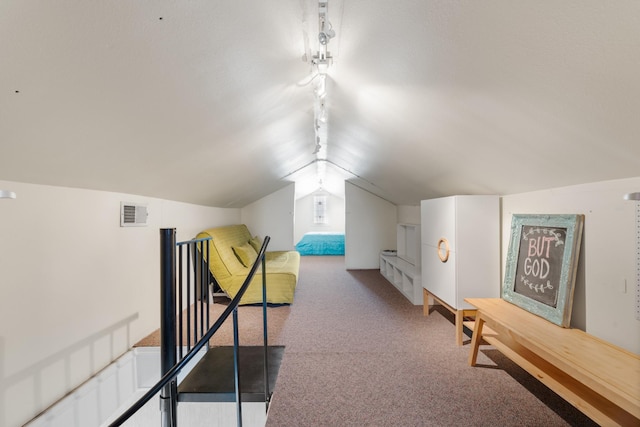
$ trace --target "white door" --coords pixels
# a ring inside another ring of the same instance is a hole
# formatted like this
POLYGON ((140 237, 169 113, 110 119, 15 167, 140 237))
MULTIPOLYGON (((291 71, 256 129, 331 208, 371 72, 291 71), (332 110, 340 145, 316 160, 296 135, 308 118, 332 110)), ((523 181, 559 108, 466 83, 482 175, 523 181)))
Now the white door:
POLYGON ((422 259, 422 275, 423 287, 440 299, 453 307, 456 307, 456 256, 455 252, 456 228, 456 196, 421 201, 422 259), (444 263, 438 253, 438 245, 442 238, 447 240, 440 245, 442 251, 448 244, 449 252, 448 259, 444 263))

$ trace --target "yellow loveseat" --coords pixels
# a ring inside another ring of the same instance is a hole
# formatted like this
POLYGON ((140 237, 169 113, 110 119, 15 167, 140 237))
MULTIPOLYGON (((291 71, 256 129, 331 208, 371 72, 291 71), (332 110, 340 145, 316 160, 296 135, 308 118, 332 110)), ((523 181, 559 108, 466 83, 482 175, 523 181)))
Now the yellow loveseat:
MULTIPOLYGON (((247 276, 252 265, 256 258, 263 241, 257 237, 252 237, 246 225, 242 224, 207 229, 199 233, 196 238, 212 238, 209 242, 209 269, 222 290, 231 298, 235 297, 247 276)), ((267 302, 274 304, 292 303, 297 282, 300 260, 300 254, 296 251, 266 251, 266 264, 267 302)), ((262 303, 262 268, 259 267, 247 290, 240 301, 240 304, 249 304, 262 303)), ((206 260, 206 249, 204 255, 206 260)))

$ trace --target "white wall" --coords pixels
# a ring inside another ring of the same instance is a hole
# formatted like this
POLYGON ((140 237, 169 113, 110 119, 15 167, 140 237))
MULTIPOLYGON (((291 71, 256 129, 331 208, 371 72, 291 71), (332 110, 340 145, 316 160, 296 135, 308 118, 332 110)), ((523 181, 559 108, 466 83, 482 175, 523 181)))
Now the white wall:
POLYGON ((397 209, 395 205, 346 181, 345 186, 346 229, 345 236, 345 264, 347 269, 379 269, 379 254, 382 249, 395 248, 397 243, 397 233, 396 229, 397 217, 397 209))
POLYGON ((398 223, 417 224, 419 225, 421 222, 421 215, 420 206, 398 205, 397 208, 398 223))
POLYGON ((323 231, 340 232, 344 233, 345 229, 345 200, 341 197, 335 195, 325 191, 317 191, 309 195, 299 199, 295 203, 295 221, 294 242, 298 243, 305 233, 310 232, 318 232, 323 231), (323 195, 327 196, 327 214, 328 224, 314 224, 313 211, 313 197, 316 195, 323 195))
POLYGON ((0 188, 16 191, 18 198, 0 202, 0 426, 21 425, 122 354, 140 339, 159 327, 159 229, 176 227, 178 240, 188 240, 202 229, 239 222, 241 210, 213 208, 124 194, 0 181, 0 188), (120 228, 119 223, 120 201, 147 203, 150 211, 149 226, 120 228))
POLYGON ((269 251, 280 250, 292 250, 294 247, 294 199, 295 187, 293 183, 284 188, 269 195, 241 209, 241 222, 247 225, 253 236, 257 235, 263 238, 267 235, 271 238, 268 248, 269 251))
POLYGON ((635 318, 635 291, 636 275, 635 228, 635 211, 637 202, 623 200, 623 194, 640 191, 640 177, 628 179, 595 183, 506 196, 502 197, 502 269, 504 278, 504 264, 508 249, 512 214, 535 214, 539 213, 560 214, 585 214, 585 223, 578 272, 571 325, 635 353, 640 353, 640 321, 635 318))

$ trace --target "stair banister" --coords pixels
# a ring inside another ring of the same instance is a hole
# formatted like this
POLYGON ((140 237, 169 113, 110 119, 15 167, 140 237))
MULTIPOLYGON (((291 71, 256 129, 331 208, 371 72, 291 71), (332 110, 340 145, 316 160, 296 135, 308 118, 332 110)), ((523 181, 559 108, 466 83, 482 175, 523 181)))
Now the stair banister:
MULTIPOLYGON (((137 401, 108 426, 111 427, 119 427, 163 389, 163 396, 169 396, 170 400, 177 396, 176 378, 178 374, 210 340, 230 315, 234 314, 234 347, 236 352, 238 343, 237 334, 237 308, 240 301, 254 276, 259 264, 262 264, 263 297, 266 292, 266 276, 265 271, 266 267, 265 252, 270 240, 270 236, 265 236, 261 249, 243 284, 236 295, 223 312, 208 330, 188 352, 185 356, 166 372, 157 383, 153 386, 137 401)), ((175 229, 161 229, 161 244, 164 240, 163 245, 173 241, 173 249, 161 247, 161 261, 165 256, 172 257, 173 270, 169 267, 161 267, 161 282, 169 280, 172 276, 175 284, 175 229), (162 237, 166 233, 169 237, 162 237)), ((163 427, 175 427, 177 423, 175 406, 168 404, 168 414, 166 421, 163 415, 163 427)), ((239 382, 237 382, 238 408, 238 426, 242 425, 239 391, 239 382)), ((263 298, 264 315, 266 323, 266 298, 263 298)), ((265 361, 266 359, 266 340, 267 330, 265 322, 264 332, 265 336, 265 361)), ((268 387, 265 393, 265 398, 268 399, 268 387)), ((236 370, 238 360, 236 355, 236 370)), ((269 368, 265 364, 265 371, 269 368)), ((175 309, 171 310, 175 314, 175 309)), ((174 355, 176 349, 174 345, 174 355)))

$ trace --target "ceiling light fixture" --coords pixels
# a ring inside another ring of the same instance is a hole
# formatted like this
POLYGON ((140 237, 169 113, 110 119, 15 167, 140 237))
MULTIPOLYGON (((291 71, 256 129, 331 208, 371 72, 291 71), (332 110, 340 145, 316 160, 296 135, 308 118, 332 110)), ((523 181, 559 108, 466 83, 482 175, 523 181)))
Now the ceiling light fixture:
POLYGON ((328 70, 332 63, 332 58, 330 54, 326 52, 318 52, 318 54, 313 57, 312 63, 316 68, 319 75, 323 76, 327 74, 328 70))
POLYGON ((318 37, 321 45, 325 45, 328 43, 328 39, 329 39, 326 33, 322 32, 320 32, 318 37))
MULTIPOLYGON (((328 114, 326 106, 327 88, 327 84, 326 79, 328 70, 332 64, 332 58, 330 53, 327 49, 327 45, 336 34, 331 24, 328 19, 328 0, 318 0, 318 48, 316 52, 312 57, 312 72, 314 76, 310 81, 314 81, 314 130, 315 136, 313 154, 317 160, 326 159, 327 155, 327 124, 328 114)), ((317 171, 317 179, 321 180, 324 176, 324 163, 317 171)))
POLYGON ((640 192, 635 192, 633 193, 629 193, 624 196, 624 200, 627 200, 640 201, 640 192))
POLYGON ((329 42, 331 38, 335 37, 335 32, 331 27, 327 29, 323 28, 322 28, 319 34, 318 38, 321 45, 325 45, 329 42))
POLYGON ((324 103, 322 103, 320 107, 319 118, 318 116, 318 121, 322 123, 326 123, 327 121, 327 116, 326 109, 324 105, 324 103))
POLYGON ((320 80, 318 81, 315 89, 314 92, 317 98, 322 99, 326 96, 326 75, 324 74, 320 74, 320 80))
POLYGON ((318 40, 320 44, 317 54, 313 56, 312 61, 313 65, 317 68, 319 74, 326 74, 332 59, 330 54, 327 50, 327 45, 331 39, 335 37, 336 33, 332 28, 332 26, 328 19, 328 0, 319 0, 318 31, 318 40))
POLYGON ((327 18, 328 14, 328 0, 319 0, 319 34, 318 38, 321 45, 325 45, 329 42, 331 38, 335 37, 335 32, 327 18))
POLYGON ((16 193, 12 191, 4 190, 0 190, 0 198, 15 199, 16 199, 16 193))

